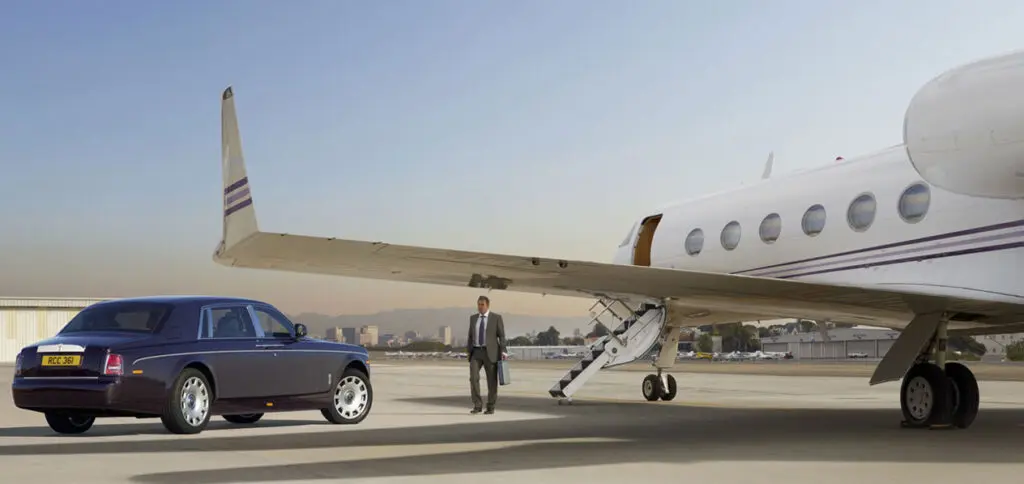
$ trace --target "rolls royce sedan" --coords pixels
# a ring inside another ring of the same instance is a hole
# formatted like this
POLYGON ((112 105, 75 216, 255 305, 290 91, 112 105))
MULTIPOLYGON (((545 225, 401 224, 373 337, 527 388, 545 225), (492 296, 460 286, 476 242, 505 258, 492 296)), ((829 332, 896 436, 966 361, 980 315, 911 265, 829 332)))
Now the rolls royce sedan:
POLYGON ((88 431, 98 417, 160 418, 168 431, 179 434, 195 434, 204 430, 213 414, 235 424, 253 424, 269 412, 319 409, 326 420, 334 424, 358 424, 370 413, 373 398, 367 349, 358 346, 311 339, 304 324, 295 324, 269 303, 249 299, 205 296, 170 296, 109 300, 89 306, 72 318, 54 337, 24 348, 17 357, 12 388, 14 403, 19 408, 43 413, 51 429, 61 434, 78 434, 88 431))

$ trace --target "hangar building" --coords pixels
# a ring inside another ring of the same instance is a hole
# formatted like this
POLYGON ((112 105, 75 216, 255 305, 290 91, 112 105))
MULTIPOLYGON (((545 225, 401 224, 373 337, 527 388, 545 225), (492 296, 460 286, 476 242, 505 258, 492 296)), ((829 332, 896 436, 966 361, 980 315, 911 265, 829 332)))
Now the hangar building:
POLYGON ((13 363, 22 348, 54 335, 81 310, 90 305, 101 301, 104 299, 72 298, 0 298, 0 363, 13 363))
POLYGON ((761 338, 762 350, 766 352, 790 352, 795 359, 844 359, 855 352, 867 358, 882 358, 898 337, 901 332, 887 329, 861 328, 854 328, 837 328, 828 330, 828 341, 824 341, 821 333, 817 331, 811 332, 774 335, 761 338))

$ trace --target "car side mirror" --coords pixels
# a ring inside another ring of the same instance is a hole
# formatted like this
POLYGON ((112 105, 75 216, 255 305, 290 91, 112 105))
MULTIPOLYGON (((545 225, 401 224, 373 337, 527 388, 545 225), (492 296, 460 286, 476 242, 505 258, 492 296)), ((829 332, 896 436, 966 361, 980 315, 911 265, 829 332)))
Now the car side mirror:
POLYGON ((295 335, 296 339, 306 337, 308 333, 305 325, 300 323, 295 325, 295 335))

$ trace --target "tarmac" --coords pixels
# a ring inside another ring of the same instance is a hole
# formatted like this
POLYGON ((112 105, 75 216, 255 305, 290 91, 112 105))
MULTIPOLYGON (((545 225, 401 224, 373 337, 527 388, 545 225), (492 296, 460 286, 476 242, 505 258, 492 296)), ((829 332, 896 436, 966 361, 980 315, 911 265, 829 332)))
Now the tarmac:
MULTIPOLYGON (((865 377, 744 375, 724 371, 689 373, 687 364, 674 371, 680 393, 673 402, 645 402, 639 390, 644 373, 635 367, 600 372, 575 396, 573 405, 560 405, 545 392, 573 362, 544 363, 512 362, 512 385, 501 387, 496 415, 469 415, 468 364, 463 362, 399 361, 372 361, 375 401, 369 417, 357 426, 328 425, 319 412, 276 413, 251 426, 235 426, 215 416, 206 432, 191 437, 168 434, 158 420, 102 419, 84 436, 58 436, 47 427, 41 414, 16 409, 9 397, 0 399, 0 467, 3 482, 94 483, 299 483, 303 482, 390 483, 588 483, 709 481, 717 483, 839 483, 985 480, 989 482, 1018 482, 1024 468, 1019 446, 1024 433, 1024 382, 982 380, 982 413, 968 430, 913 430, 899 428, 898 382, 869 387, 865 377)), ((11 367, 0 367, 0 384, 9 394, 11 367)))

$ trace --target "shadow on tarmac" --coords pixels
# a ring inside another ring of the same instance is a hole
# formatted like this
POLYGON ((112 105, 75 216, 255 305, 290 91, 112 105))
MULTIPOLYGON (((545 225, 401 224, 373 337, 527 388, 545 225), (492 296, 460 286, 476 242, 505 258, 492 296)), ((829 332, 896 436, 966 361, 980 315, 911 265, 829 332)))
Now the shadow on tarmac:
MULTIPOLYGON (((324 432, 123 442, 101 441, 8 446, 0 447, 0 456, 182 452, 273 451, 281 449, 335 449, 351 455, 355 448, 404 445, 467 444, 466 450, 452 453, 206 470, 188 470, 137 475, 131 480, 146 483, 213 483, 418 476, 460 473, 476 473, 588 466, 609 463, 682 463, 704 461, 801 461, 948 463, 1020 463, 1019 442, 1024 433, 1024 410, 983 409, 970 430, 915 430, 899 428, 899 410, 829 409, 728 409, 652 403, 611 403, 578 401, 573 406, 558 406, 549 398, 501 397, 497 416, 476 415, 474 422, 409 428, 367 429, 340 426, 336 432, 324 432), (502 410, 551 414, 562 418, 512 421, 498 421, 502 410), (493 442, 523 442, 500 449, 473 449, 473 445, 493 442), (589 439, 617 439, 598 442, 553 442, 557 439, 589 439)), ((467 412, 465 396, 403 400, 417 404, 452 408, 451 415, 467 412)), ((128 433, 159 433, 163 428, 131 425, 128 433)), ((280 425, 300 425, 306 422, 284 421, 280 425)))

